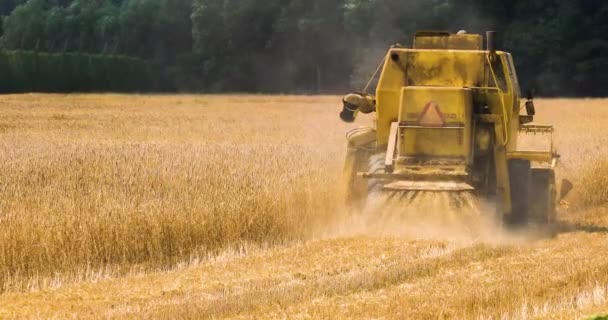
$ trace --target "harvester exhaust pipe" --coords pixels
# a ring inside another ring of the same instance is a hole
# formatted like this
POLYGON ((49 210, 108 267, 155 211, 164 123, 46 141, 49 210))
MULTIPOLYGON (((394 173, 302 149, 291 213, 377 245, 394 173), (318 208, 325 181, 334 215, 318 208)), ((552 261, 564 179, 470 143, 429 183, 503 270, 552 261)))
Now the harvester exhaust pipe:
POLYGON ((497 43, 497 32, 495 31, 488 31, 486 32, 487 50, 492 61, 496 58, 496 54, 497 46, 496 41, 497 43))

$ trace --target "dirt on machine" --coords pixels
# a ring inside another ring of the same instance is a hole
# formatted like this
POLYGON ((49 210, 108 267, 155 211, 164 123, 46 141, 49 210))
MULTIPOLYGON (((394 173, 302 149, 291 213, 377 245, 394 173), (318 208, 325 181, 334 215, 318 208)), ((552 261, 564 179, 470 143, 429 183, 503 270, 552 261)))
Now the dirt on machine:
MULTIPOLYGON (((361 211, 372 202, 372 198, 398 199, 405 209, 416 197, 432 201, 429 194, 442 198, 447 194, 455 205, 465 205, 473 198, 493 206, 490 215, 508 226, 549 225, 554 221, 557 201, 555 170, 559 157, 554 147, 552 126, 535 123, 535 107, 531 94, 523 102, 511 53, 497 50, 495 42, 496 34, 490 30, 485 36, 461 32, 454 34, 446 32, 420 32, 415 35, 412 48, 396 45, 390 48, 381 66, 375 95, 364 92, 349 94, 343 98, 342 121, 353 122, 360 113, 375 115, 372 125, 351 131, 348 135, 348 148, 345 169, 348 206, 361 211)), ((569 190, 562 190, 562 196, 569 190)))

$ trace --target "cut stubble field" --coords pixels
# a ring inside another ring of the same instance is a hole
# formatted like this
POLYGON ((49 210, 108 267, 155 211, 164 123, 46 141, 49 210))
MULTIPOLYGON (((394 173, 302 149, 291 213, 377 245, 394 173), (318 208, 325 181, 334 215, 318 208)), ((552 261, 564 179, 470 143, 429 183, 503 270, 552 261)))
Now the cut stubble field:
POLYGON ((558 232, 553 236, 533 237, 509 234, 495 228, 481 234, 443 229, 428 230, 410 225, 406 219, 370 226, 344 209, 340 179, 345 149, 344 133, 371 120, 362 118, 354 126, 341 123, 338 118, 339 97, 274 96, 120 95, 31 95, 0 96, 0 318, 143 318, 398 318, 524 318, 572 318, 608 309, 608 147, 608 100, 537 100, 540 122, 555 124, 557 149, 562 155, 557 177, 571 179, 577 188, 560 211, 558 232))

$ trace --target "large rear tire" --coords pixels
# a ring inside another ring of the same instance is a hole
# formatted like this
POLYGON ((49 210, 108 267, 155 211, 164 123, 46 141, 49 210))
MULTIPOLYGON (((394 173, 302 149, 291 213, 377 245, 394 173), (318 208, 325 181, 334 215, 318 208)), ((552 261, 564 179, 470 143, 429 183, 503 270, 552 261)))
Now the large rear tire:
POLYGON ((517 227, 524 226, 528 223, 530 216, 530 191, 532 183, 531 165, 529 160, 517 159, 508 160, 512 210, 509 216, 504 217, 505 224, 510 227, 517 227))
POLYGON ((350 171, 350 179, 349 187, 347 191, 347 204, 350 208, 362 213, 365 209, 369 198, 371 194, 375 194, 382 191, 383 187, 382 181, 378 179, 367 179, 357 176, 357 173, 363 172, 381 174, 379 173, 384 173, 385 168, 384 161, 384 153, 377 153, 361 151, 357 155, 356 166, 356 169, 350 171))
POLYGON ((363 129, 355 133, 349 137, 349 142, 344 170, 344 174, 346 203, 347 207, 352 210, 363 210, 368 192, 368 181, 357 175, 362 172, 369 172, 369 160, 371 155, 374 154, 376 146, 375 136, 375 131, 371 129, 363 129))
MULTIPOLYGON (((380 174, 385 173, 386 169, 385 163, 386 153, 382 152, 382 153, 373 154, 368 158, 368 162, 369 166, 368 172, 375 174, 380 174)), ((367 193, 369 194, 382 191, 384 186, 381 180, 372 178, 373 179, 368 179, 367 184, 367 193)))
POLYGON ((357 176, 358 172, 367 172, 367 164, 368 154, 365 150, 359 150, 349 151, 351 153, 348 157, 353 158, 345 165, 346 193, 346 205, 351 209, 356 210, 360 210, 364 207, 367 194, 367 184, 365 179, 357 176))
POLYGON ((552 169, 544 168, 533 168, 532 171, 530 197, 530 222, 536 223, 542 225, 550 225, 555 222, 556 208, 556 191, 555 174, 552 169))

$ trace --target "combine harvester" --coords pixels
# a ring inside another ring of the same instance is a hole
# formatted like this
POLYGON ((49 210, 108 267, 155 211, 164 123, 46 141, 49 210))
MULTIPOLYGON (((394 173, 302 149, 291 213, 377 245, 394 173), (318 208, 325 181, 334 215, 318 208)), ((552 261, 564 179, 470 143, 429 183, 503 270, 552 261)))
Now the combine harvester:
POLYGON ((429 201, 428 194, 441 198, 448 198, 458 206, 469 206, 470 198, 495 205, 498 220, 510 226, 534 224, 548 225, 554 220, 557 200, 554 168, 559 157, 553 148, 553 126, 534 124, 535 107, 530 94, 522 107, 520 100, 520 90, 512 58, 509 53, 496 50, 494 31, 487 32, 485 51, 483 36, 462 31, 457 34, 442 32, 420 32, 415 35, 413 49, 397 45, 389 50, 384 61, 375 96, 364 92, 346 95, 340 116, 343 121, 353 122, 359 113, 376 113, 373 126, 352 131, 348 135, 348 150, 345 168, 348 206, 363 210, 373 195, 384 194, 383 199, 397 199, 405 208, 417 199, 423 198, 429 201), (518 140, 525 135, 542 136, 547 145, 531 150, 518 146, 518 140), (519 115, 522 109, 526 110, 526 115, 519 115))

